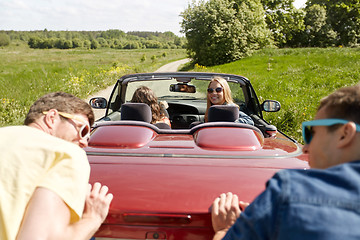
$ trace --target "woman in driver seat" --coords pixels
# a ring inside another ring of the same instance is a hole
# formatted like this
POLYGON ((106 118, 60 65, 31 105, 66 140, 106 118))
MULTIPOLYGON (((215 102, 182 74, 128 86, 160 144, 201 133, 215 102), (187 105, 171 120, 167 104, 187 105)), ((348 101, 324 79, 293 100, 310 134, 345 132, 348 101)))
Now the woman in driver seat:
MULTIPOLYGON (((232 97, 230 88, 227 82, 224 78, 217 76, 210 81, 210 82, 208 86, 207 93, 207 108, 205 114, 205 122, 209 121, 208 120, 208 112, 210 107, 214 105, 233 105, 237 106, 234 102, 232 97)), ((239 110, 239 117, 236 121, 236 122, 254 125, 252 118, 243 112, 239 110)))
POLYGON ((144 86, 140 86, 134 93, 132 97, 131 102, 136 103, 145 103, 150 106, 152 113, 152 118, 151 122, 152 124, 161 123, 165 123, 169 125, 171 128, 171 124, 169 119, 167 115, 166 109, 165 107, 161 107, 158 102, 158 99, 153 91, 148 87, 144 86))

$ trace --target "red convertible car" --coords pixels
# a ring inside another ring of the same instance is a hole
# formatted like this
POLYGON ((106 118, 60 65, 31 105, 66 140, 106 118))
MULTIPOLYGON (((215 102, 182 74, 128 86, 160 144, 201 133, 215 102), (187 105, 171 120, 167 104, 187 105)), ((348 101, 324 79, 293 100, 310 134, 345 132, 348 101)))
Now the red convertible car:
POLYGON ((106 108, 106 115, 94 124, 88 146, 86 150, 91 166, 91 182, 98 181, 108 186, 114 197, 107 218, 95 235, 95 239, 187 239, 206 240, 211 239, 214 233, 211 224, 210 208, 213 201, 219 194, 230 191, 237 194, 241 200, 250 202, 263 190, 268 179, 277 171, 288 168, 308 168, 307 158, 302 153, 300 145, 263 119, 262 111, 275 112, 280 109, 280 103, 273 100, 267 100, 260 104, 250 81, 245 77, 227 74, 207 73, 175 72, 177 73, 153 73, 126 75, 117 81, 109 99, 99 97, 89 100, 93 108, 106 108), (230 108, 214 108, 209 114, 208 122, 203 123, 206 106, 206 91, 209 81, 215 76, 220 76, 226 79, 231 88, 233 97, 239 108, 253 119, 254 125, 235 123, 229 114, 230 108), (143 85, 152 88, 160 101, 166 101, 169 106, 167 110, 172 128, 164 128, 149 123, 147 105, 129 103, 135 89, 143 85))

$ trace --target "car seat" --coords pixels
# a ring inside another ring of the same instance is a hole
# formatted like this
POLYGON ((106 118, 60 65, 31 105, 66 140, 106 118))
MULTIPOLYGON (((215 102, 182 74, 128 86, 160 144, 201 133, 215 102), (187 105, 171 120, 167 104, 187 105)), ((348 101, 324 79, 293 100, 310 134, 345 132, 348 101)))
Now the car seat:
POLYGON ((151 109, 147 104, 143 103, 129 103, 131 102, 122 104, 121 109, 121 120, 125 120, 142 121, 149 123, 151 122, 152 118, 152 114, 151 109))
POLYGON ((239 117, 239 109, 237 106, 233 105, 214 105, 210 107, 208 113, 208 122, 235 122, 239 117))

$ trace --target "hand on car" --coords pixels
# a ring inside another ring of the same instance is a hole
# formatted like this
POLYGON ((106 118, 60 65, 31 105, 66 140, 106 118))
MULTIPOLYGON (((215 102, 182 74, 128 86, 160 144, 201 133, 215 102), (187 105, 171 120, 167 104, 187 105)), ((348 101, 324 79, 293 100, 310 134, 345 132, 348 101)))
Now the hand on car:
POLYGON ((223 232, 223 236, 230 227, 234 224, 236 220, 240 215, 242 208, 243 210, 250 204, 238 200, 238 196, 229 192, 227 194, 223 193, 219 197, 215 199, 212 205, 212 223, 215 233, 219 232, 223 232))
POLYGON ((101 224, 105 219, 108 213, 110 204, 114 196, 110 193, 108 193, 108 187, 106 186, 102 186, 99 182, 95 182, 92 187, 90 183, 89 185, 89 189, 88 194, 86 198, 84 211, 83 214, 83 218, 89 218, 100 221, 99 222, 99 227, 101 224))

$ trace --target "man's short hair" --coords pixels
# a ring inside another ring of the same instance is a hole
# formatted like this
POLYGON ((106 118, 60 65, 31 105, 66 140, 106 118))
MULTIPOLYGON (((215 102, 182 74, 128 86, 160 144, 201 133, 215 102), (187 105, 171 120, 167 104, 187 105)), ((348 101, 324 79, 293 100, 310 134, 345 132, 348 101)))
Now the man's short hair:
POLYGON ((44 111, 47 111, 51 109, 55 109, 61 112, 64 112, 72 114, 84 114, 88 119, 91 127, 94 122, 94 114, 92 109, 90 105, 83 100, 75 96, 68 93, 62 92, 54 92, 45 95, 41 97, 31 106, 29 111, 24 122, 25 125, 29 125, 29 124, 34 122, 42 116, 44 111))
POLYGON ((337 90, 333 93, 321 99, 320 104, 318 110, 325 107, 325 110, 328 118, 338 118, 352 121, 356 123, 360 124, 360 83, 354 86, 344 87, 337 90))

